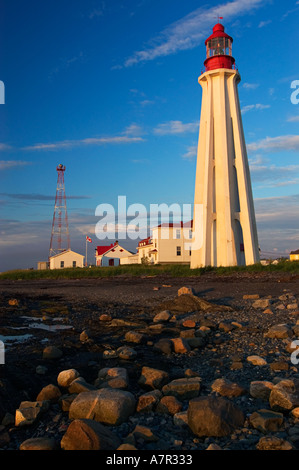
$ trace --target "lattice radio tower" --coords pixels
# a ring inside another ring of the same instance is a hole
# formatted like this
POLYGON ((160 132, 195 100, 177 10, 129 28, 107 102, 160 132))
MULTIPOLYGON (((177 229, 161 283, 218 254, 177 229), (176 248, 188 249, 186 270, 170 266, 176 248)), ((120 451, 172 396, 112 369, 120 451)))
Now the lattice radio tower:
POLYGON ((65 167, 61 163, 57 167, 57 174, 58 172, 56 195, 55 203, 52 226, 51 238, 49 254, 49 257, 56 255, 66 250, 70 249, 70 239, 69 232, 67 211, 65 190, 64 177, 65 167))

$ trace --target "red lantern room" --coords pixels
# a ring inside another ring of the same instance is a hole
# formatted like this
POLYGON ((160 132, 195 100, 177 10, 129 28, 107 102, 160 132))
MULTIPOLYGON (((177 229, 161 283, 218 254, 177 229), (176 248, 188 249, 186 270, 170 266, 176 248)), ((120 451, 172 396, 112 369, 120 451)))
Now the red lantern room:
POLYGON ((224 26, 218 22, 213 28, 213 34, 207 38, 205 42, 207 55, 204 64, 207 71, 215 69, 221 68, 234 69, 235 60, 232 56, 232 45, 233 39, 228 35, 224 32, 224 26))

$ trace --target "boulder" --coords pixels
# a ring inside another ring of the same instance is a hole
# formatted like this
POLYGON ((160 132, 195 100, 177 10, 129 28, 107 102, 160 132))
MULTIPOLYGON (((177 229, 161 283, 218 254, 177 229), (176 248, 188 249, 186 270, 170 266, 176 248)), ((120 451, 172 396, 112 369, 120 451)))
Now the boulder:
POLYGON ((169 380, 169 376, 167 372, 145 366, 142 369, 140 379, 139 377, 138 383, 142 388, 159 389, 169 380))
POLYGON ((156 389, 139 396, 137 406, 137 412, 149 412, 153 411, 156 406, 159 402, 159 401, 162 396, 162 394, 160 390, 156 389))
POLYGON ((71 394, 79 394, 83 392, 86 392, 84 393, 91 391, 96 390, 96 387, 86 382, 84 378, 82 377, 77 377, 76 379, 72 381, 68 387, 68 392, 71 394))
POLYGON ((49 401, 40 401, 34 402, 24 401, 19 405, 19 409, 16 410, 15 417, 15 426, 18 427, 31 425, 37 421, 43 413, 49 409, 49 401))
POLYGON ((178 296, 180 296, 186 294, 191 294, 193 295, 195 293, 193 288, 188 286, 185 286, 181 287, 178 291, 178 296))
POLYGON ((278 325, 273 325, 264 335, 265 337, 270 338, 277 338, 281 339, 291 337, 292 335, 292 330, 290 326, 286 324, 276 324, 278 325))
POLYGON ((118 425, 124 422, 135 412, 136 404, 134 396, 130 392, 116 389, 110 389, 104 388, 99 390, 79 394, 70 405, 69 414, 69 419, 90 419, 107 424, 114 425, 118 425))
POLYGON ((144 342, 145 340, 145 336, 141 333, 134 331, 130 331, 125 334, 125 340, 126 342, 140 344, 144 342))
POLYGON ((270 394, 269 401, 271 408, 280 411, 287 410, 291 410, 294 408, 299 406, 299 381, 297 380, 286 379, 278 382, 272 389, 270 394))
POLYGON ((192 349, 191 348, 187 340, 183 338, 179 337, 177 338, 175 338, 171 339, 171 340, 173 344, 174 352, 179 354, 183 354, 188 352, 192 349))
POLYGON ((171 355, 173 351, 173 345, 172 340, 164 338, 166 339, 161 339, 157 342, 154 344, 153 348, 154 350, 167 355, 171 355))
POLYGON ((124 368, 117 367, 113 368, 104 368, 100 370, 98 374, 98 378, 95 383, 97 388, 102 388, 106 387, 111 388, 126 389, 129 384, 128 371, 124 368))
POLYGON ((281 438, 279 438, 275 436, 266 436, 261 438, 256 446, 257 450, 266 450, 270 451, 275 450, 293 450, 293 447, 291 443, 281 438))
POLYGON ((67 388, 71 383, 74 380, 80 376, 79 372, 77 370, 73 369, 67 369, 69 370, 64 370, 60 372, 57 378, 57 382, 60 387, 67 388))
POLYGON ((169 321, 172 315, 171 315, 170 311, 166 310, 164 310, 155 315, 155 318, 154 316, 153 321, 154 323, 167 322, 169 321))
POLYGON ((61 393, 59 389, 56 385, 50 384, 46 386, 39 392, 39 393, 36 399, 36 401, 44 401, 48 400, 53 403, 57 403, 60 397, 61 397, 61 393))
POLYGON ((200 437, 206 436, 209 437, 219 437, 229 435, 244 424, 245 418, 242 411, 230 401, 221 397, 216 397, 208 396, 206 397, 200 397, 190 400, 188 410, 188 425, 194 434, 200 437))
POLYGON ((63 355, 62 351, 58 348, 54 346, 47 346, 43 351, 43 359, 49 359, 51 360, 56 359, 60 359, 63 355))
POLYGON ((266 433, 271 432, 275 432, 279 430, 283 423, 284 419, 282 413, 275 412, 271 410, 263 409, 255 412, 250 415, 249 420, 250 424, 256 429, 266 434, 266 433))
POLYGON ((38 437, 36 438, 30 438, 22 442, 19 448, 19 450, 31 450, 29 451, 36 450, 44 450, 48 451, 57 450, 59 449, 59 445, 57 441, 56 441, 52 438, 42 437, 38 437))
POLYGON ((128 360, 132 360, 136 358, 137 354, 137 352, 132 348, 125 346, 123 346, 117 349, 117 351, 118 357, 121 359, 128 360))
POLYGON ((162 397, 156 408, 156 412, 161 413, 165 413, 170 415, 174 415, 182 410, 182 403, 174 396, 168 395, 170 396, 166 396, 162 397))
POLYGON ((247 361, 256 366, 263 366, 267 365, 267 361, 261 357, 257 355, 252 355, 247 357, 247 361))
POLYGON ((64 450, 115 450, 121 443, 118 437, 105 426, 100 423, 90 419, 76 419, 71 422, 61 441, 61 448, 64 450))
POLYGON ((266 381, 252 381, 250 384, 250 395, 254 398, 261 399, 267 401, 269 400, 270 395, 272 388, 273 390, 274 385, 272 382, 266 381))
POLYGON ((212 389, 213 391, 218 393, 222 396, 231 397, 237 397, 242 395, 246 393, 246 390, 242 387, 236 383, 231 383, 228 379, 224 378, 218 378, 220 379, 216 379, 212 385, 212 389))
POLYGON ((270 306, 270 300, 268 299, 259 299, 254 301, 252 305, 254 309, 265 309, 270 306))
POLYGON ((192 377, 190 378, 184 378, 176 379, 167 384, 163 386, 162 391, 164 395, 170 395, 175 397, 181 400, 190 399, 198 396, 200 391, 201 381, 200 377, 192 377))

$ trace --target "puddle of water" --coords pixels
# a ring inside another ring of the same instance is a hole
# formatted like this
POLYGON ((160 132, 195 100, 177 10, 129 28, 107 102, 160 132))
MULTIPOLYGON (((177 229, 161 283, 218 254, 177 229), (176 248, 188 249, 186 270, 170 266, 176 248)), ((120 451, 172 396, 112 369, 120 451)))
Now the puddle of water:
POLYGON ((24 335, 8 336, 0 335, 0 340, 6 345, 7 342, 21 342, 26 341, 32 337, 34 335, 30 334, 26 334, 24 335))
POLYGON ((27 328, 43 329, 44 330, 49 331, 53 331, 53 332, 61 330, 69 329, 74 328, 70 325, 50 325, 35 323, 30 323, 27 328))

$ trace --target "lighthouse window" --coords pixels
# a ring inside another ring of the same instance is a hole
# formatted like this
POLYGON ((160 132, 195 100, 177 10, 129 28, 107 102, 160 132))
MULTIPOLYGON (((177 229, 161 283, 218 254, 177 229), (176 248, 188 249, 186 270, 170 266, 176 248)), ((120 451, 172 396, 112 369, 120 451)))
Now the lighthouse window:
POLYGON ((208 41, 208 47, 207 56, 209 57, 217 55, 231 55, 231 42, 228 38, 222 37, 217 37, 208 41))

